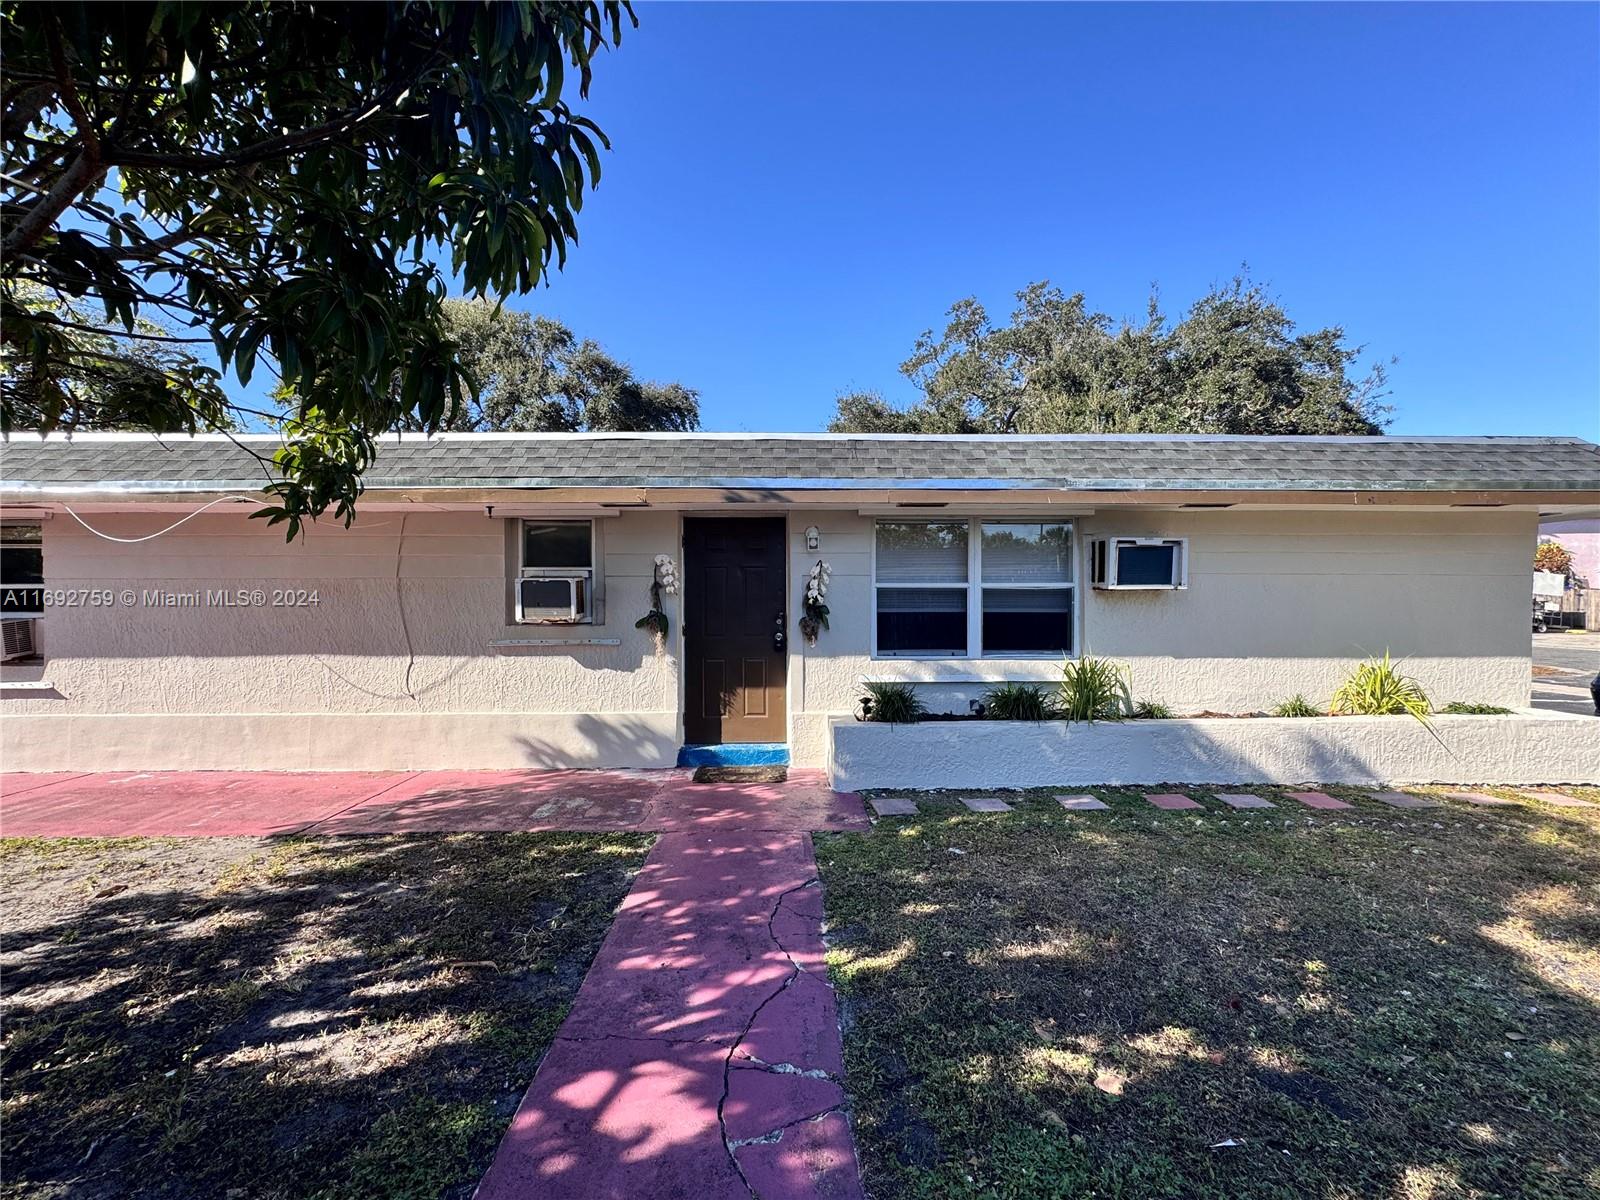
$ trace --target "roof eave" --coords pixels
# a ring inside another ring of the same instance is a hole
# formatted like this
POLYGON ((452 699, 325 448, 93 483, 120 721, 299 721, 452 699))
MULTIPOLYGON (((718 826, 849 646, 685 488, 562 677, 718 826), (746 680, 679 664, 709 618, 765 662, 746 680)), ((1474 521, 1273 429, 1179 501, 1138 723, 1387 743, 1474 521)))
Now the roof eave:
MULTIPOLYGON (((684 484, 621 480, 600 484, 494 480, 480 483, 398 480, 371 483, 363 493, 370 501, 440 504, 603 504, 670 507, 761 503, 799 505, 894 505, 984 503, 1158 507, 1197 503, 1261 506, 1305 505, 1393 507, 1416 506, 1600 506, 1600 492, 1592 484, 1570 483, 1532 488, 1492 481, 1476 484, 1418 482, 1391 487, 1268 481, 1171 481, 1158 488, 1128 480, 1076 481, 1065 486, 1043 481, 897 480, 893 481, 728 479, 684 484)), ((0 483, 0 501, 9 504, 34 504, 77 500, 101 505, 119 500, 137 504, 201 502, 229 494, 267 501, 258 481, 194 481, 99 481, 81 484, 0 483)))

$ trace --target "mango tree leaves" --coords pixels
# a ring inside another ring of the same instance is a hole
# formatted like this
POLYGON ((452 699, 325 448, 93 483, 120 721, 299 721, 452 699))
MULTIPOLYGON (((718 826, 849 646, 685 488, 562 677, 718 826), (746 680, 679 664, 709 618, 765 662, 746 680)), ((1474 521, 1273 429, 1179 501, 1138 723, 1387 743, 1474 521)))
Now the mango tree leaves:
POLYGON ((303 521, 329 510, 350 519, 376 432, 397 427, 442 429, 477 391, 443 319, 444 279, 433 259, 443 252, 469 293, 482 296, 527 292, 567 259, 585 192, 598 182, 605 134, 567 105, 570 95, 586 96, 596 55, 619 42, 632 8, 620 1, 495 3, 33 3, 17 0, 0 5, 5 54, 0 81, 0 125, 8 167, 0 189, 1 427, 43 430, 118 426, 164 430, 227 427, 245 412, 222 392, 220 375, 178 348, 201 336, 220 365, 247 384, 269 366, 279 395, 293 396, 266 515, 296 535, 303 521), (106 358, 132 358, 135 343, 169 350, 139 371, 108 369, 106 358), (98 319, 62 323, 66 308, 98 319))

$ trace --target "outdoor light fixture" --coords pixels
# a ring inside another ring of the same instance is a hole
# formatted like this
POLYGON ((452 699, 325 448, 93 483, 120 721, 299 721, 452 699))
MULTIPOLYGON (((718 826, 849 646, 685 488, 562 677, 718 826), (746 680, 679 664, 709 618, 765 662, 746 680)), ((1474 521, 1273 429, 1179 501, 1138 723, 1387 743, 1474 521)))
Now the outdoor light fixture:
POLYGON ((808 551, 817 551, 820 547, 820 530, 817 526, 813 525, 805 529, 806 546, 808 551))

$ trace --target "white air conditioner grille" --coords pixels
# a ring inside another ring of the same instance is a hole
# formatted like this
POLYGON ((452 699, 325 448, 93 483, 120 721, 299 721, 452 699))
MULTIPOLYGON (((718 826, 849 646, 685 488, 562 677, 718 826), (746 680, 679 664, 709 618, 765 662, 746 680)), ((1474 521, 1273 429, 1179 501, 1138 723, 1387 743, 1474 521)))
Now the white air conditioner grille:
POLYGON ((35 654, 34 619, 8 619, 0 622, 0 628, 3 628, 3 660, 8 661, 19 658, 30 657, 35 654))

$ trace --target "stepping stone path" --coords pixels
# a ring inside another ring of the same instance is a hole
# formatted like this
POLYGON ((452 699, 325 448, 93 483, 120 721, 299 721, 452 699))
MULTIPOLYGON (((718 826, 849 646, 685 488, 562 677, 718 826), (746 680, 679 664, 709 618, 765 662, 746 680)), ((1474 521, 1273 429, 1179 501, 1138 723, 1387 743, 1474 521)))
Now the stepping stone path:
POLYGON ((1348 809, 1354 807, 1350 804, 1320 791, 1288 792, 1287 794, 1291 797, 1307 807, 1323 810, 1348 809))
POLYGON ((1073 796, 1059 795, 1055 798, 1063 808, 1069 811, 1099 811, 1108 810, 1109 806, 1102 801, 1091 795, 1079 795, 1073 796))
POLYGON ((1182 794, 1172 793, 1144 794, 1146 802, 1159 809, 1170 811, 1190 809, 1202 809, 1201 805, 1189 797, 1182 794))
POLYGON ((1242 793, 1216 793, 1216 798, 1234 809, 1269 809, 1277 807, 1274 803, 1267 799, 1258 795, 1242 793))
POLYGON ((1550 792, 1521 792, 1523 796, 1559 807, 1574 808, 1595 808, 1600 806, 1594 802, 1560 793, 1550 792))
POLYGON ((1436 798, 1400 792, 1376 792, 1371 794, 1372 798, 1392 807, 1404 809, 1419 809, 1443 806, 1436 798))
POLYGON ((1516 801, 1478 792, 1451 792, 1446 794, 1449 799, 1457 800, 1484 806, 1510 806, 1517 805, 1516 801))
POLYGON ((915 802, 904 798, 869 798, 868 802, 878 817, 915 815, 919 812, 915 802))
POLYGON ((970 811, 984 813, 994 813, 1011 811, 1011 806, 1002 799, 988 797, 963 797, 961 801, 970 811))

